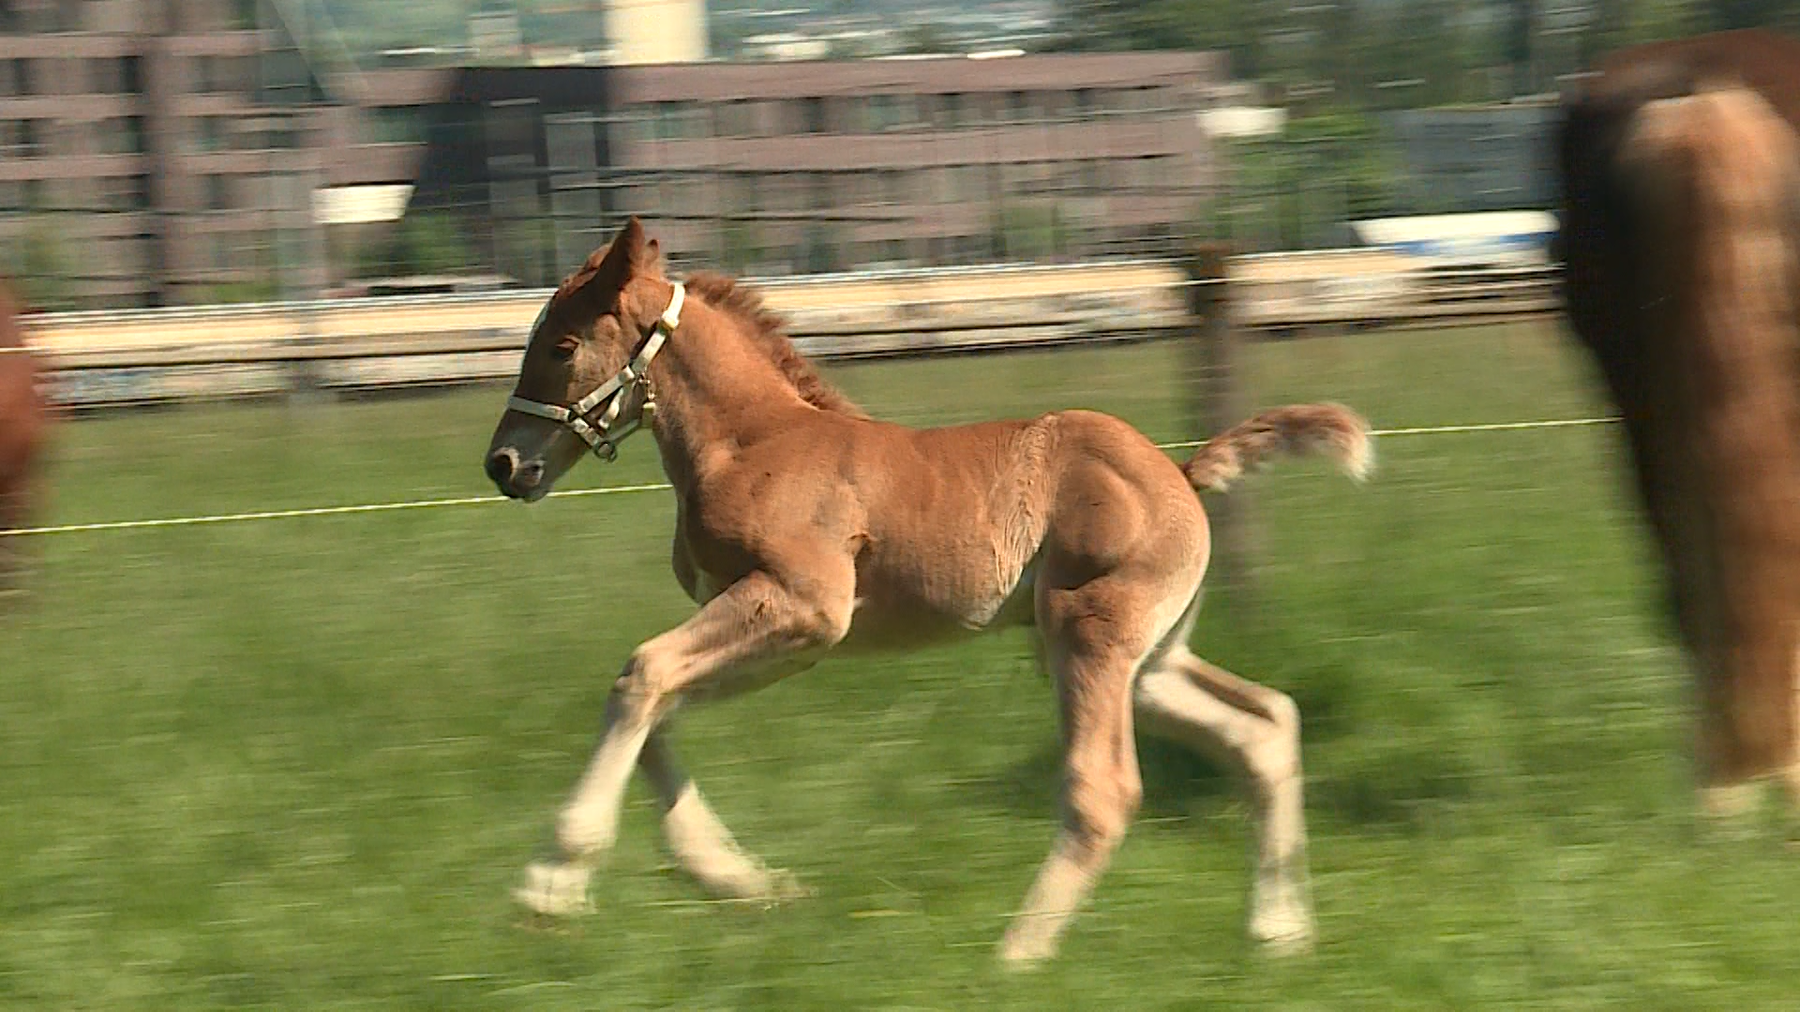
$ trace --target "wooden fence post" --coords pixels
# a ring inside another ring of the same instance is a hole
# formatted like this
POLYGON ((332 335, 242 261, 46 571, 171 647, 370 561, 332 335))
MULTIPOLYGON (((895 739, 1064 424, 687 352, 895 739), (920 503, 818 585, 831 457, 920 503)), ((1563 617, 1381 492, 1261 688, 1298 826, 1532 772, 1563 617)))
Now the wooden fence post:
MULTIPOLYGON (((1243 335, 1234 320, 1232 290, 1228 280, 1228 244, 1208 241, 1194 247, 1185 265, 1189 284, 1187 306, 1192 321, 1187 341, 1188 375, 1193 376, 1194 415, 1206 439, 1247 418, 1252 412, 1250 392, 1242 368, 1243 335)), ((1246 615, 1254 605, 1256 572, 1261 541, 1255 521, 1250 492, 1245 483, 1238 483, 1225 495, 1206 495, 1205 504, 1212 530, 1213 550, 1207 584, 1222 591, 1232 608, 1246 615)))

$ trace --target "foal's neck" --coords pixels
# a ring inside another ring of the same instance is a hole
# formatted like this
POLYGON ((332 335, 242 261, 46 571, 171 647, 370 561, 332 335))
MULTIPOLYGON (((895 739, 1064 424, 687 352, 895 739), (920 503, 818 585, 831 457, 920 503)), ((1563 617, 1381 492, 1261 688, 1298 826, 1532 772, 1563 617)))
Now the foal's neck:
POLYGON ((796 413, 813 411, 749 330, 751 325, 730 313, 689 298, 680 325, 657 358, 651 377, 656 402, 654 430, 666 473, 679 489, 691 481, 711 457, 760 440, 790 423, 796 413))

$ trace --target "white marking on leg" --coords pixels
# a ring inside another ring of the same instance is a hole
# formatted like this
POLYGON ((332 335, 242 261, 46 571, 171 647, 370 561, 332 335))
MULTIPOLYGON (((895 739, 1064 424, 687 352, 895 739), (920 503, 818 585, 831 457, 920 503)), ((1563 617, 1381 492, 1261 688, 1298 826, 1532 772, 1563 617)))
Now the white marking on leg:
POLYGON ((1228 762, 1247 776, 1257 816, 1256 872, 1253 879, 1248 929, 1252 937, 1283 953, 1308 948, 1314 930, 1305 859, 1305 838, 1298 712, 1289 698, 1275 690, 1250 683, 1204 663, 1179 647, 1157 669, 1144 672, 1139 678, 1135 700, 1143 726, 1228 762))
POLYGON ((681 789, 662 817, 665 840, 678 863, 708 891, 724 897, 772 902, 802 897, 805 892, 794 877, 784 871, 769 869, 739 847, 727 828, 706 803, 697 788, 689 781, 681 789))
POLYGON ((1015 968, 1027 968, 1055 955, 1061 934, 1091 889, 1095 878, 1077 857, 1079 845, 1064 831, 1026 896, 1021 909, 1010 922, 1002 941, 1000 955, 1005 964, 1015 968))
POLYGON ((592 869, 587 866, 569 863, 556 862, 552 863, 534 863, 527 866, 524 884, 513 891, 515 900, 529 909, 546 916, 565 917, 586 913, 593 910, 587 894, 592 869))
POLYGON ((609 704, 608 729, 580 783, 559 816, 557 837, 565 855, 575 862, 591 865, 596 857, 613 845, 629 779, 652 729, 648 716, 631 713, 616 689, 614 698, 609 704))

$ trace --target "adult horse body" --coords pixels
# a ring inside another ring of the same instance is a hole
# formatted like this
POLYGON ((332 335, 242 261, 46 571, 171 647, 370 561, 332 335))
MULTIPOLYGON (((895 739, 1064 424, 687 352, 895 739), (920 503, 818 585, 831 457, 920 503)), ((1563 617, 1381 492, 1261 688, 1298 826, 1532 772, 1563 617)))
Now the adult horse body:
POLYGON ((1696 751, 1703 806, 1722 815, 1740 808, 1755 777, 1780 774, 1800 801, 1800 403, 1800 92, 1800 40, 1747 30, 1620 50, 1566 100, 1557 145, 1562 186, 1561 244, 1567 306, 1576 335, 1592 355, 1623 418, 1639 497, 1661 553, 1677 630, 1695 671, 1699 709, 1696 751))
POLYGON ((739 693, 809 667, 824 653, 907 646, 956 631, 1033 623, 1060 696, 1065 766, 1064 828, 1002 943, 1002 956, 1021 965, 1046 957, 1125 833, 1141 796, 1133 722, 1224 756, 1249 776, 1260 825, 1249 932, 1280 949, 1305 947, 1313 928, 1305 871, 1298 714, 1290 698, 1201 661, 1187 647, 1209 553, 1208 526, 1195 489, 1220 486, 1275 450, 1321 450, 1359 477, 1369 462, 1368 426, 1352 411, 1332 405, 1301 405, 1264 413, 1211 441, 1182 469, 1122 420, 1074 410, 1027 420, 916 430, 872 420, 826 384, 792 348, 754 294, 717 275, 667 281, 636 219, 557 290, 531 333, 516 388, 488 449, 487 472, 506 495, 534 501, 590 448, 609 459, 622 435, 646 415, 679 504, 671 559, 677 580, 700 607, 688 621, 638 646, 612 689, 601 744, 557 824, 562 860, 531 866, 518 899, 542 913, 582 910, 594 860, 612 844, 632 768, 644 771, 663 804, 665 836, 679 862, 708 888, 733 897, 774 898, 793 892, 792 882, 741 851, 676 763, 663 721, 680 702, 739 693))
MULTIPOLYGON (((46 407, 37 386, 37 370, 32 352, 26 347, 18 309, 4 285, 0 283, 0 531, 19 529, 28 523, 33 495, 34 474, 45 424, 46 407)), ((0 593, 13 591, 24 568, 24 538, 0 537, 0 593)))

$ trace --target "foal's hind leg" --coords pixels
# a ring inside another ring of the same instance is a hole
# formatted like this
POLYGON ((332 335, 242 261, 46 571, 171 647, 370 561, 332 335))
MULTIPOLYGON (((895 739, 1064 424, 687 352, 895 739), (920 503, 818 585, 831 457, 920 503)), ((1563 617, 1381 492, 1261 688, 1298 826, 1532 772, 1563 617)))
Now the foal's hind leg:
MULTIPOLYGON (((1133 736, 1130 685, 1141 651, 1076 635, 1076 644, 1047 645, 1047 658, 1056 678, 1062 713, 1064 747, 1063 828, 1001 944, 1001 958, 1014 966, 1030 965, 1054 955, 1062 934, 1124 837, 1141 801, 1142 789, 1133 736)), ((1046 637, 1059 634, 1046 629, 1046 637)))
POLYGON ((683 869, 712 894, 728 898, 774 900, 797 898, 805 893, 797 880, 785 870, 768 868, 753 856, 743 851, 682 769, 674 755, 667 727, 653 732, 640 755, 640 768, 657 792, 663 812, 662 823, 666 845, 683 869))
POLYGON ((1278 952, 1304 951, 1311 943, 1313 924, 1307 878, 1298 709, 1290 698, 1279 691, 1244 680, 1193 655, 1183 643, 1175 643, 1157 664, 1140 673, 1134 694, 1139 721, 1146 730, 1178 741, 1223 760, 1249 777, 1258 823, 1257 865, 1250 905, 1250 935, 1278 952))
MULTIPOLYGON (((613 842, 629 777, 657 726, 685 696, 727 694, 749 690, 811 666, 818 651, 839 641, 848 630, 852 608, 853 573, 845 561, 841 580, 813 580, 822 601, 800 597, 766 574, 756 573, 728 587, 683 624, 638 646, 616 683, 608 701, 605 732, 582 780, 559 817, 557 838, 564 857, 560 863, 532 865, 525 887, 515 894, 522 903, 545 914, 569 914, 585 908, 589 872, 613 842)), ((701 821, 691 803, 685 817, 690 825, 701 821)), ((671 811, 681 800, 678 789, 670 804, 671 811)))

